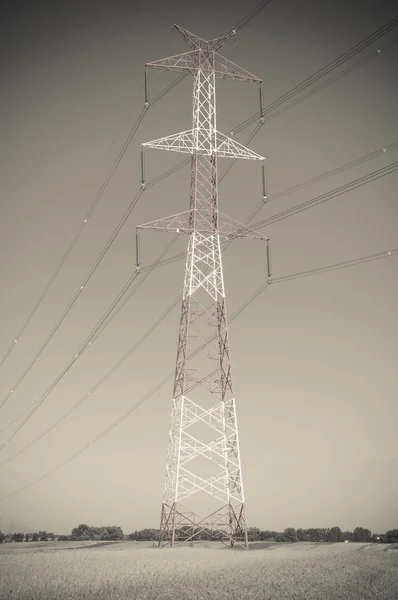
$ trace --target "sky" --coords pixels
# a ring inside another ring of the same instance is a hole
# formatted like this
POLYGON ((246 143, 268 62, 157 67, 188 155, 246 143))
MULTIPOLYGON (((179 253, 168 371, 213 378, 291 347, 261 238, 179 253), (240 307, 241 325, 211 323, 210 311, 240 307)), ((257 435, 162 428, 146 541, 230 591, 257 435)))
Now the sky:
MULTIPOLYGON (((291 527, 365 526, 378 533, 398 526, 397 367, 398 262, 395 256, 269 286, 229 327, 248 525, 276 531, 291 527)), ((143 64, 187 50, 182 38, 170 31, 173 22, 207 39, 226 33, 259 3, 217 1, 61 2, 14 2, 1 9, 2 123, 0 233, 0 357, 6 353, 73 239, 143 107, 143 64)), ((179 319, 179 304, 112 375, 88 396, 84 396, 141 337, 182 292, 184 262, 178 261, 154 270, 106 329, 60 381, 29 420, 0 452, 0 516, 3 530, 44 530, 67 534, 80 523, 120 525, 125 532, 159 525, 172 393, 172 379, 98 441, 79 453, 174 369, 179 319), (19 452, 85 397, 84 401, 45 436, 23 452, 19 452)), ((248 146, 267 158, 268 193, 272 195, 398 141, 398 49, 397 45, 266 123, 248 146)), ((355 1, 273 0, 220 53, 262 79, 264 104, 270 104, 396 16, 391 1, 355 1)), ((62 315, 140 187, 140 143, 191 128, 192 82, 187 78, 149 109, 78 240, 35 315, 0 369, 0 401, 8 395, 62 315)), ((271 240, 273 277, 278 277, 398 248, 397 172, 261 229, 271 240)), ((22 419, 9 426, 36 399, 44 394, 98 322, 135 269, 135 227, 153 219, 189 209, 189 166, 145 191, 103 260, 49 343, 0 412, 1 445, 22 419)), ((226 250, 223 268, 230 316, 266 281, 264 255, 256 243, 242 239, 226 250)), ((219 186, 219 210, 242 222, 261 201, 261 175, 259 165, 243 161, 233 167, 219 186)), ((397 161, 397 149, 263 206, 254 221, 259 221, 397 161)), ((258 111, 258 87, 235 81, 217 81, 217 128, 225 133, 258 111)), ((141 244, 142 265, 153 263, 171 239, 165 234, 145 231, 141 244)), ((153 150, 146 155, 147 179, 156 177, 186 157, 153 150)), ((175 74, 153 70, 148 74, 151 98, 176 78, 175 74)), ((330 74, 336 73, 398 35, 396 29, 330 74)), ((181 236, 167 256, 186 250, 186 239, 181 236)), ((243 144, 255 124, 235 137, 243 144)))

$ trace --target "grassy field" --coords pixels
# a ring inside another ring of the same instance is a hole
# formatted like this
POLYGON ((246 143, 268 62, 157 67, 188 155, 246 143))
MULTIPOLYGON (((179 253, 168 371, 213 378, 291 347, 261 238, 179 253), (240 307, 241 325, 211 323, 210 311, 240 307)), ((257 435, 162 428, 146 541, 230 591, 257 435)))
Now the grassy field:
POLYGON ((215 545, 157 550, 149 543, 120 542, 116 543, 59 543, 44 543, 2 544, 0 548, 0 598, 23 600, 62 600, 66 599, 107 600, 210 600, 394 600, 398 598, 398 548, 372 544, 322 544, 308 543, 286 544, 252 544, 249 552, 228 550, 215 545))

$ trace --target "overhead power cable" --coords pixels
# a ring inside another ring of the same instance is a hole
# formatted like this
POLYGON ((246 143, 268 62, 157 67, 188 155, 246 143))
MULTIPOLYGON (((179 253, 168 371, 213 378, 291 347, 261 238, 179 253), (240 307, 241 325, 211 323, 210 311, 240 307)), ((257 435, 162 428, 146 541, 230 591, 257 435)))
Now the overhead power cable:
POLYGON ((154 105, 170 91, 180 83, 187 75, 186 73, 179 75, 174 81, 169 84, 160 92, 152 99, 148 101, 148 108, 154 105))
MULTIPOLYGON (((335 75, 331 77, 306 93, 300 96, 291 102, 284 104, 279 109, 275 108, 265 114, 265 110, 264 112, 263 123, 268 122, 281 114, 297 105, 325 88, 331 84, 339 80, 346 75, 354 71, 380 55, 380 54, 398 43, 398 38, 396 38, 383 45, 378 49, 373 51, 369 54, 362 58, 361 58, 335 75)), ((259 117, 258 115, 253 115, 245 124, 241 124, 236 128, 235 133, 241 131, 251 124, 257 121, 259 117)))
POLYGON ((149 336, 156 327, 169 315, 173 308, 179 304, 181 300, 180 294, 175 300, 158 318, 145 333, 99 380, 66 412, 50 426, 34 439, 12 455, 1 462, 0 467, 21 455, 27 450, 49 433, 81 405, 86 400, 93 394, 95 390, 101 386, 135 351, 149 336))
MULTIPOLYGON (((263 221, 257 224, 256 228, 261 227, 301 211, 332 198, 352 190, 392 172, 389 166, 356 180, 339 188, 328 193, 306 202, 298 206, 278 214, 263 221)), ((21 428, 29 419, 74 363, 82 351, 81 350, 55 380, 37 404, 33 406, 31 413, 25 417, 24 421, 16 428, 7 441, 0 446, 1 451, 7 444, 18 432, 21 428)), ((100 327, 98 326, 89 337, 82 348, 86 349, 90 341, 95 339, 100 333, 100 327)), ((101 326, 106 322, 106 327, 116 315, 120 308, 106 321, 112 311, 108 311, 101 321, 101 326)), ((175 237, 155 263, 160 264, 161 258, 174 242, 176 238, 175 237)), ((169 313, 179 300, 180 295, 166 311, 165 315, 169 313)), ((155 329, 156 325, 145 334, 144 339, 155 329)), ((398 170, 398 160, 394 165, 394 170, 398 170)), ((278 282, 284 280, 280 278, 272 280, 272 282, 278 282)), ((154 264, 148 268, 148 273, 153 270, 154 264)), ((9 460, 22 453, 24 449, 16 455, 14 454, 9 460)), ((177 257, 182 259, 183 253, 177 257)), ((159 324, 162 318, 156 322, 159 324)), ((26 450, 31 444, 25 447, 26 450)), ((51 429, 57 425, 55 423, 51 429)), ((127 302, 126 298, 123 305, 127 302)), ((174 256, 174 260, 178 259, 174 256)), ((120 295, 122 298, 122 291, 120 295)))
MULTIPOLYGON (((286 218, 323 202, 334 198, 344 193, 351 191, 361 186, 392 173, 396 170, 396 163, 391 164, 371 173, 321 195, 273 216, 258 222, 250 227, 254 228, 259 227, 264 227, 284 218, 286 218)), ((358 158, 303 182, 269 196, 266 202, 261 201, 245 221, 244 224, 248 224, 255 215, 265 206, 271 201, 279 199, 327 178, 331 176, 336 175, 386 153, 398 149, 398 141, 358 158)), ((174 262, 180 260, 186 256, 185 251, 158 262, 157 268, 174 262)), ((224 245, 224 250, 233 242, 233 238, 224 245)), ((221 176, 220 183, 229 169, 228 167, 221 176)))
MULTIPOLYGON (((89 210, 66 251, 35 305, 0 362, 0 368, 15 347, 40 305, 80 236, 87 222, 99 201, 116 169, 124 155, 145 114, 145 107, 140 114, 123 147, 89 210)), ((264 108, 263 114, 270 112, 291 96, 300 92, 333 68, 340 65, 343 58, 347 60, 352 56, 352 52, 357 53, 365 47, 390 31, 398 24, 398 16, 369 36, 346 53, 291 90, 274 102, 264 108)), ((287 110, 303 100, 361 65, 380 54, 380 49, 370 55, 323 84, 277 113, 269 116, 268 120, 287 110)), ((179 83, 185 76, 185 74, 180 76, 150 101, 150 105, 154 104, 179 83)), ((189 159, 183 161, 153 181, 151 185, 159 182, 189 163, 189 159)), ((260 113, 257 113, 233 129, 234 133, 239 132, 260 117, 260 113)), ((382 47, 383 51, 395 44, 398 40, 393 40, 382 47)), ((269 2, 260 4, 262 10, 269 2)), ((258 127, 253 136, 259 131, 258 127)))
POLYGON ((233 28, 236 32, 240 31, 243 28, 265 8, 273 1, 271 0, 266 0, 262 2, 256 7, 233 28))
MULTIPOLYGON (((33 481, 15 491, 1 497, 0 500, 5 500, 18 494, 48 477, 72 461, 97 442, 104 437, 132 414, 143 404, 148 400, 168 382, 174 377, 174 369, 164 378, 147 392, 142 398, 98 435, 69 457, 33 481)), ((380 259, 398 255, 398 247, 391 250, 325 266, 280 277, 273 280, 272 285, 290 280, 349 267, 380 259)), ((267 280, 234 312, 228 321, 232 322, 265 291, 271 284, 270 280, 267 280)), ((209 338, 214 339, 214 335, 209 338)), ((200 347, 195 353, 201 349, 200 347)))
POLYGON ((141 112, 124 145, 95 198, 74 236, 67 249, 45 287, 39 298, 15 337, 13 344, 9 348, 0 363, 0 367, 5 361, 17 343, 39 307, 54 281, 67 259, 84 229, 88 221, 95 209, 125 153, 128 147, 130 142, 138 128, 145 114, 145 108, 141 112))
POLYGON ((59 319, 24 371, 12 387, 12 388, 4 398, 0 404, 0 408, 2 408, 18 387, 38 359, 65 319, 76 302, 83 290, 90 280, 111 246, 139 200, 144 190, 140 189, 135 196, 107 242, 99 255, 95 261, 71 300, 59 319))
MULTIPOLYGON (((14 341, 9 347, 0 362, 1 367, 17 344, 40 306, 55 280, 81 235, 111 180, 126 152, 131 142, 138 130, 146 113, 147 107, 143 107, 135 123, 131 129, 120 151, 101 186, 84 218, 73 237, 68 247, 35 304, 19 330, 14 337, 14 341)), ((183 77, 179 76, 178 78, 167 86, 151 100, 150 105, 151 107, 162 98, 181 81, 183 77)), ((113 141, 112 146, 114 145, 115 141, 113 141)))
MULTIPOLYGON (((390 252, 389 254, 391 254, 390 252)), ((308 275, 308 272, 307 273, 308 275)))
MULTIPOLYGON (((398 161, 370 173, 339 187, 276 214, 251 225, 252 229, 258 229, 262 228, 289 217, 327 201, 349 192, 390 174, 398 170, 398 161)), ((290 188, 269 198, 273 200, 280 198, 319 181, 327 177, 344 171, 370 159, 383 154, 384 149, 381 149, 358 159, 324 174, 290 188)), ((186 253, 181 253, 172 256, 157 265, 161 266, 172 263, 183 258, 186 253)), ((244 224, 246 225, 259 210, 269 202, 261 202, 246 220, 244 224)), ((233 238, 226 243, 224 250, 233 242, 233 238)), ((389 149, 396 149, 398 145, 396 142, 389 149)))
MULTIPOLYGON (((245 141, 243 145, 246 146, 250 143, 255 136, 260 130, 262 126, 261 122, 256 125, 253 131, 245 141)), ((220 176, 219 179, 219 184, 223 180, 230 170, 239 159, 234 158, 224 170, 220 176)))
MULTIPOLYGON (((282 104, 303 91, 324 75, 323 73, 315 80, 303 87, 301 87, 307 79, 272 103, 264 107, 262 113, 258 112, 247 119, 230 130, 229 135, 234 135, 242 131, 262 117, 262 124, 266 123, 310 97, 333 83, 367 63, 398 43, 398 38, 384 44, 377 50, 373 51, 365 57, 360 59, 342 71, 331 77, 295 100, 281 107, 282 104), (285 96, 289 96, 286 100, 282 100, 285 96)), ((147 187, 154 185, 180 170, 185 166, 189 164, 191 159, 187 158, 179 162, 179 163, 153 179, 147 187)), ((261 127, 257 126, 250 136, 250 142, 259 131, 261 127)), ((225 171, 229 171, 235 161, 232 161, 225 171)), ((311 77, 314 77, 323 70, 320 70, 311 77)), ((222 173, 220 181, 225 174, 222 173)))
MULTIPOLYGON (((240 30, 245 26, 256 16, 273 1, 271 0, 266 0, 262 2, 237 24, 233 29, 236 32, 240 30)), ((165 95, 169 91, 172 89, 189 75, 189 73, 182 73, 175 81, 170 84, 161 92, 148 102, 148 107, 151 106, 165 95)))
POLYGON ((316 268, 274 278, 271 284, 280 283, 318 274, 347 267, 378 260, 390 257, 398 254, 398 248, 393 248, 395 249, 361 257, 348 261, 344 261, 323 267, 316 268))
MULTIPOLYGON (((132 284, 139 275, 137 271, 129 279, 105 313, 101 318, 92 331, 67 364, 57 376, 43 394, 33 403, 29 413, 9 436, 7 440, 0 445, 0 451, 4 449, 7 445, 30 419, 33 415, 43 403, 53 390, 72 367, 78 358, 82 356, 86 350, 90 347, 95 340, 106 327, 128 300, 124 300, 121 306, 119 304, 132 284)), ((175 237, 161 253, 157 260, 159 261, 167 252, 174 242, 175 237)), ((130 296, 138 289, 143 281, 141 281, 138 286, 134 289, 130 296)), ((148 277, 151 271, 149 269, 144 279, 148 277)))
POLYGON ((328 192, 320 195, 310 200, 304 202, 298 205, 255 223, 252 227, 255 229, 259 229, 291 216, 320 204, 324 202, 356 189, 394 172, 398 170, 398 161, 379 169, 369 174, 359 178, 328 192))
MULTIPOLYGON (((1 409, 15 391, 39 357, 71 309, 86 284, 100 263, 107 250, 105 252, 95 264, 94 269, 90 271, 89 275, 85 280, 70 304, 57 323, 26 369, 0 404, 1 409)), ((109 182, 125 152, 133 136, 137 130, 145 114, 147 107, 144 107, 123 148, 106 179, 90 210, 93 211, 99 199, 109 182)), ((260 3, 249 15, 239 22, 235 29, 241 29, 273 0, 267 0, 269 1, 260 3)), ((186 75, 182 74, 175 81, 170 84, 149 102, 149 105, 153 105, 169 91, 175 87, 186 75)), ((32 415, 44 399, 35 402, 33 410, 16 429, 11 436, 0 448, 0 450, 6 445, 23 425, 32 415)), ((65 261, 71 250, 74 244, 77 240, 76 235, 64 257, 65 261)), ((63 264, 60 263, 58 271, 55 274, 50 284, 55 278, 63 264)), ((50 287, 48 286, 41 298, 42 300, 50 287)), ((126 220, 124 214, 122 220, 122 226, 126 220)), ((138 200, 143 190, 138 191, 138 200)), ((75 359, 83 353, 78 352, 75 359)), ((152 185, 158 181, 148 183, 148 185, 152 185)), ((129 206, 127 217, 131 211, 129 206)), ((72 361, 68 369, 75 363, 72 361)), ((117 233, 119 232, 121 227, 118 226, 117 233)), ((33 312, 30 316, 33 317, 33 312)), ((83 222, 86 223, 87 219, 83 222)))
MULTIPOLYGON (((147 276, 156 268, 178 261, 186 256, 186 252, 182 252, 166 259, 163 258, 166 253, 172 246, 175 242, 178 236, 176 236, 167 246, 155 262, 145 267, 141 268, 141 273, 146 273, 137 286, 127 294, 130 285, 134 277, 129 279, 122 289, 113 305, 118 306, 114 311, 107 309, 106 314, 100 319, 101 327, 96 326, 89 336, 88 341, 91 345, 116 316, 131 297, 144 282, 147 276)), ((384 154, 388 151, 398 148, 398 141, 381 148, 356 159, 296 185, 276 193, 269 197, 269 201, 278 199, 326 178, 332 176, 384 154)), ((31 408, 35 406, 36 402, 35 400, 20 415, 0 431, 6 431, 14 423, 19 420, 31 408)), ((252 218, 264 204, 262 201, 259 206, 250 214, 244 223, 248 223, 252 218)), ((177 298, 166 311, 166 315, 172 309, 181 298, 180 294, 177 298)), ((233 241, 233 239, 225 244, 224 248, 224 252, 233 241)), ((154 327, 149 328, 148 335, 154 331, 154 327)), ((81 352, 76 360, 83 354, 81 352)), ((41 439, 42 435, 36 439, 41 439)), ((16 455, 14 454, 8 461, 16 455)))
MULTIPOLYGON (((240 131, 255 120, 272 112, 279 108, 283 104, 315 83, 320 79, 366 48, 379 39, 384 36, 398 26, 398 16, 394 18, 337 58, 321 69, 263 108, 262 114, 260 111, 233 129, 233 132, 236 133, 240 131)), ((395 41, 386 43, 384 50, 395 43, 395 41)), ((376 51, 376 55, 372 53, 372 58, 381 53, 376 51)))
MULTIPOLYGON (((36 312, 69 255, 81 234, 87 222, 102 196, 136 132, 142 121, 149 106, 152 106, 179 83, 187 74, 182 74, 177 79, 172 82, 151 100, 148 105, 143 108, 135 124, 129 134, 121 150, 84 219, 68 248, 28 317, 4 356, 0 365, 1 366, 10 354, 36 312)), ((57 330, 77 299, 86 283, 84 282, 72 301, 48 337, 38 351, 26 369, 0 404, 0 410, 15 391, 41 354, 46 346, 57 330)), ((133 206, 130 205, 125 214, 121 220, 122 226, 133 209, 141 195, 141 190, 136 201, 133 200, 133 206)), ((94 269, 89 275, 87 283, 105 255, 116 236, 112 236, 112 241, 100 258, 94 269)), ((255 16, 252 11, 249 16, 244 18, 238 25, 240 29, 255 16)), ((262 2, 255 10, 256 15, 271 2, 262 2)), ((121 228, 117 228, 117 235, 121 228)))
MULTIPOLYGON (((182 252, 180 255, 166 259, 163 261, 159 261, 156 266, 160 266, 163 264, 169 264, 179 259, 186 254, 182 252)), ((170 172, 166 172, 166 173, 148 183, 147 188, 149 185, 153 185, 158 182, 166 176, 170 174, 170 172)), ((161 94, 166 93, 166 91, 179 82, 177 80, 171 84, 152 101, 152 103, 161 97, 161 94)), ((220 179, 222 179, 226 174, 232 166, 233 162, 226 170, 222 175, 220 179)), ((252 139, 259 129, 258 126, 248 139, 252 139)), ((180 166, 178 165, 172 169, 173 173, 180 166)), ((190 159, 189 159, 183 163, 188 163, 190 159)), ((12 393, 14 392, 14 388, 11 392, 12 393)), ((3 404, 1 404, 0 409, 1 407, 3 404)))
POLYGON ((249 223, 252 219, 264 206, 269 204, 269 203, 287 196, 295 192, 333 176, 339 174, 375 158, 381 156, 398 148, 398 140, 382 148, 380 148, 355 159, 333 169, 327 171, 319 175, 274 194, 269 195, 266 202, 261 201, 248 217, 245 221, 245 224, 249 223))
POLYGON ((0 429, 0 433, 4 432, 10 429, 12 425, 20 420, 31 408, 34 404, 34 402, 29 405, 16 417, 13 420, 9 421, 7 425, 0 429))

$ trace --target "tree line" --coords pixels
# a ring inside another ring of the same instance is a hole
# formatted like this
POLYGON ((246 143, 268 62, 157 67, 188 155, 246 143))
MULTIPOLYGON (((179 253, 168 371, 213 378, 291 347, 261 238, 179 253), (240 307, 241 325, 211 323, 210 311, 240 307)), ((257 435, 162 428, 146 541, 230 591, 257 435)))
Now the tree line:
POLYGON ((384 533, 372 533, 370 529, 362 527, 357 527, 352 531, 342 530, 339 526, 328 528, 312 528, 304 529, 300 528, 296 529, 291 527, 287 528, 282 532, 270 531, 263 531, 258 528, 253 527, 248 529, 248 535, 249 541, 263 541, 288 542, 292 543, 299 542, 327 542, 332 543, 341 542, 398 543, 398 529, 390 530, 384 533))
MULTIPOLYGON (((398 529, 393 529, 383 533, 372 533, 370 529, 362 527, 357 527, 352 531, 344 531, 337 526, 329 528, 313 528, 305 529, 288 527, 282 532, 264 530, 254 527, 248 528, 248 541, 263 541, 292 543, 299 542, 326 542, 330 543, 345 542, 398 543, 398 529)), ((33 533, 14 533, 5 534, 0 531, 0 543, 6 542, 71 541, 113 541, 121 540, 144 541, 157 541, 159 537, 159 529, 144 529, 135 531, 125 536, 120 526, 105 526, 97 527, 81 524, 71 530, 71 535, 56 535, 51 532, 41 531, 33 533)), ((207 541, 216 540, 220 536, 219 532, 201 531, 194 539, 207 541)))

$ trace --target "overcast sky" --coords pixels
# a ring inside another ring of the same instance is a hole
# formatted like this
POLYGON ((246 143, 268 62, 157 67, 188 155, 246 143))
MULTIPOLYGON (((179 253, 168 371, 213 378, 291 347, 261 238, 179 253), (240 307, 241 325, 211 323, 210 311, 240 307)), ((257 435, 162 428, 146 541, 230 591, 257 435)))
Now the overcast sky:
MULTIPOLYGON (((398 526, 397 372, 398 306, 397 256, 279 284, 267 289, 229 326, 248 525, 277 530, 292 527, 364 526, 378 532, 398 526)), ((85 2, 13 2, 1 16, 2 105, 0 248, 0 357, 7 351, 75 235, 143 106, 143 63, 186 51, 183 40, 169 29, 174 22, 208 39, 226 33, 259 2, 193 1, 85 2)), ((79 523, 121 525, 124 531, 159 526, 172 390, 172 379, 93 446, 45 478, 40 478, 75 454, 133 406, 174 368, 179 319, 178 304, 136 351, 73 412, 33 446, 0 467, 1 493, 6 496, 29 486, 0 502, 1 525, 67 533, 79 523)), ((398 141, 398 44, 265 124, 249 146, 266 157, 270 195, 398 141)), ((385 1, 274 0, 220 52, 264 80, 264 104, 270 103, 345 52, 394 17, 394 3, 385 1)), ((140 143, 191 128, 192 82, 190 76, 150 109, 69 257, 20 340, 0 370, 0 401, 8 394, 52 330, 123 215, 140 186, 140 143)), ((397 248, 397 172, 260 230, 271 238, 274 277, 284 275, 397 248)), ((46 391, 95 326, 135 269, 135 226, 189 208, 189 166, 145 192, 72 310, 0 413, 0 427, 5 427, 46 391)), ((182 291, 183 260, 155 270, 0 454, 1 461, 16 454, 74 406, 142 336, 182 291)), ((265 280, 264 254, 255 242, 235 241, 225 254, 224 269, 228 309, 230 316, 265 280)), ((243 222, 261 200, 260 166, 240 161, 219 186, 220 210, 243 222)), ((397 161, 397 149, 265 206, 255 218, 256 222, 397 161)), ((218 128, 224 133, 258 111, 257 85, 222 81, 217 84, 218 128)), ((171 239, 165 234, 146 232, 142 237, 142 263, 151 264, 171 239)), ((147 178, 155 177, 185 157, 153 150, 147 154, 147 178)), ((149 73, 152 98, 177 75, 153 70, 149 73)), ((398 35, 397 28, 330 74, 335 74, 398 35)), ((180 238, 168 255, 185 250, 186 238, 180 238)), ((243 144, 255 124, 236 136, 243 144)), ((10 436, 8 431, 0 433, 0 444, 10 436)))

